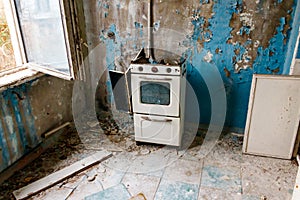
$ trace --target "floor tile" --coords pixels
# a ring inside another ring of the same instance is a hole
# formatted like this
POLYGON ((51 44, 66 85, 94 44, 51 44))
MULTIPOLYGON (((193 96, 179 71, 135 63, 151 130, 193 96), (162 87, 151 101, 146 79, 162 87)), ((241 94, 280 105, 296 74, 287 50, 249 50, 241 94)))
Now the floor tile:
POLYGON ((197 200, 199 185, 194 184, 190 184, 179 182, 174 182, 162 180, 158 188, 158 190, 155 196, 155 200, 197 200))
POLYGON ((198 161, 198 162, 190 160, 180 159, 176 159, 178 160, 172 160, 172 161, 168 167, 166 167, 163 177, 163 179, 167 180, 168 181, 174 181, 183 182, 191 184, 200 184, 201 171, 202 169, 203 161, 198 161))
POLYGON ((241 193, 242 192, 241 183, 240 172, 240 168, 226 167, 222 167, 222 168, 215 166, 208 165, 204 165, 202 173, 201 183, 201 187, 205 186, 206 187, 221 189, 225 190, 229 192, 241 193))
POLYGON ((160 171, 165 170, 163 169, 167 166, 168 162, 169 155, 173 152, 172 151, 164 150, 157 150, 159 151, 150 152, 149 154, 145 155, 137 155, 130 165, 129 169, 128 167, 128 172, 135 173, 149 174, 150 173, 157 173, 160 171))
POLYGON ((106 189, 116 185, 120 183, 125 174, 125 172, 116 170, 114 169, 109 168, 102 164, 99 164, 96 170, 97 172, 97 180, 100 181, 104 189, 106 189))
POLYGON ((160 178, 152 176, 142 175, 143 174, 126 173, 124 177, 122 181, 122 182, 125 186, 132 196, 136 195, 140 193, 143 193, 147 200, 148 199, 154 199, 155 191, 156 193, 160 180, 160 178))
POLYGON ((262 198, 258 196, 250 195, 243 195, 242 198, 242 200, 261 200, 262 198))
POLYGON ((121 152, 114 155, 114 156, 102 162, 102 164, 108 168, 110 168, 114 170, 126 172, 132 163, 136 158, 136 157, 133 153, 127 152, 121 152))
POLYGON ((220 197, 222 197, 222 200, 242 200, 242 194, 240 193, 231 193, 225 190, 217 189, 218 188, 205 187, 201 187, 199 193, 199 195, 198 200, 220 200, 220 197))
POLYGON ((215 165, 226 166, 231 166, 240 167, 242 162, 242 157, 241 153, 236 153, 222 149, 223 148, 216 147, 210 152, 209 153, 205 158, 206 161, 210 161, 212 164, 212 161, 215 165))
POLYGON ((297 172, 297 168, 292 164, 290 160, 286 160, 271 158, 261 157, 257 156, 243 155, 242 171, 242 176, 243 194, 248 195, 260 196, 264 196, 268 199, 291 199, 292 193, 297 172))
POLYGON ((85 200, 121 200, 128 200, 130 197, 130 195, 123 184, 119 184, 115 186, 102 191, 91 195, 86 197, 85 200))
POLYGON ((86 179, 85 179, 81 182, 80 183, 72 193, 67 199, 69 200, 73 200, 84 199, 85 197, 93 194, 103 190, 101 183, 97 180, 97 177, 94 178, 96 179, 92 181, 88 181, 87 177, 86 179))

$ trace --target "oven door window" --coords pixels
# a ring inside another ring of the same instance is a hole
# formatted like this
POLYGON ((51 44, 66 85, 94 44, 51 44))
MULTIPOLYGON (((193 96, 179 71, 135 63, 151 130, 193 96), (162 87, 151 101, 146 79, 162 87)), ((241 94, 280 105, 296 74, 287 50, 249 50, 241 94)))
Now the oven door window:
POLYGON ((140 88, 140 92, 141 96, 140 99, 141 103, 146 104, 166 105, 170 105, 170 85, 169 83, 161 82, 155 82, 145 81, 141 81, 140 88))

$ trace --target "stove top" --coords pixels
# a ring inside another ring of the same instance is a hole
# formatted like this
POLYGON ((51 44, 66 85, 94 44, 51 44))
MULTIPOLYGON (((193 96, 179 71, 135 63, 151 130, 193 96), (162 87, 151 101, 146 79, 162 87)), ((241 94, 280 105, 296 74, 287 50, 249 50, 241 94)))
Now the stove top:
POLYGON ((144 74, 161 75, 181 75, 181 66, 179 65, 171 65, 153 64, 132 64, 130 65, 131 69, 131 73, 140 74, 144 74))

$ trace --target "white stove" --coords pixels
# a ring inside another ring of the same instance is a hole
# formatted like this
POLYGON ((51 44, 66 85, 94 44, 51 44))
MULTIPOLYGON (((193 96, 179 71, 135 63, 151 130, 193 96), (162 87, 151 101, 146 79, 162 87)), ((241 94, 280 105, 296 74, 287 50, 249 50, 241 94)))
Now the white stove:
POLYGON ((131 82, 132 104, 134 120, 135 138, 136 141, 163 144, 175 146, 180 146, 183 132, 184 124, 185 90, 186 86, 185 71, 185 65, 137 64, 131 64, 131 82))

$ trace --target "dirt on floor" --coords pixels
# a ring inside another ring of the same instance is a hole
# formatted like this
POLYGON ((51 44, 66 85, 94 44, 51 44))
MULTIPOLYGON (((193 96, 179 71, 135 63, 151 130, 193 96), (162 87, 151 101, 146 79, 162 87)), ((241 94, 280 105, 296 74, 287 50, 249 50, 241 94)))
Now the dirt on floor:
POLYGON ((85 114, 83 124, 74 124, 67 130, 55 136, 55 139, 51 139, 54 144, 44 152, 40 157, 29 164, 23 169, 17 172, 10 178, 0 185, 0 200, 14 199, 12 192, 44 177, 54 172, 64 168, 80 160, 89 156, 97 151, 104 150, 110 151, 114 153, 127 152, 132 152, 137 155, 142 154, 146 154, 157 151, 164 147, 165 145, 152 144, 136 143, 134 139, 133 121, 127 113, 118 113, 102 112, 97 119, 85 114))
MULTIPOLYGON (((129 153, 136 156, 150 154, 150 155, 160 151, 166 146, 164 145, 136 143, 134 139, 133 121, 130 115, 126 113, 121 113, 101 112, 96 119, 88 115, 82 116, 85 120, 80 123, 76 123, 67 130, 61 133, 54 135, 53 145, 44 152, 40 157, 29 164, 23 169, 17 172, 0 186, 0 200, 14 199, 12 192, 42 178, 52 173, 68 166, 80 160, 89 156, 97 151, 103 150, 112 151, 114 156, 124 153, 129 153)), ((243 141, 243 135, 231 133, 221 135, 213 150, 210 154, 212 160, 218 158, 224 162, 226 161, 225 155, 230 154, 228 157, 235 152, 237 158, 241 157, 241 149, 243 141)), ((203 159, 199 153, 205 134, 205 130, 198 130, 198 134, 189 145, 187 152, 184 156, 191 156, 195 158, 203 159)), ((243 162, 238 159, 235 161, 238 163, 243 162)), ((176 151, 181 149, 174 148, 172 150, 176 151)), ((227 162, 233 162, 230 158, 227 162)))

